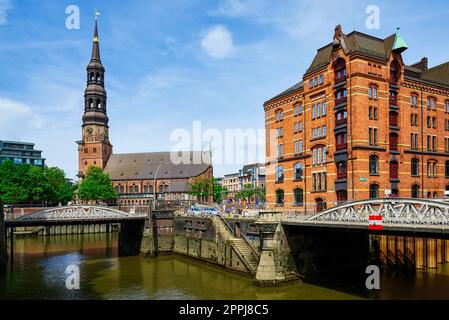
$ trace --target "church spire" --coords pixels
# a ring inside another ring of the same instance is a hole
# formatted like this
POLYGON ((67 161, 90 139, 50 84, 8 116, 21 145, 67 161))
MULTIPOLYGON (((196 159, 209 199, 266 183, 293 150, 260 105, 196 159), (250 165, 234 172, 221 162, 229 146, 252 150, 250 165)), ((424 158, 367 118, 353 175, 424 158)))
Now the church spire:
POLYGON ((94 34, 93 39, 93 43, 91 60, 101 61, 100 60, 100 50, 99 45, 98 28, 97 21, 97 17, 96 15, 95 21, 94 34))
POLYGON ((84 96, 85 100, 85 104, 83 120, 83 125, 97 124, 106 126, 108 125, 107 108, 107 97, 104 85, 104 79, 105 69, 102 64, 100 59, 100 55, 98 31, 98 20, 99 12, 95 11, 95 18, 92 53, 90 61, 86 68, 87 72, 87 85, 84 96))

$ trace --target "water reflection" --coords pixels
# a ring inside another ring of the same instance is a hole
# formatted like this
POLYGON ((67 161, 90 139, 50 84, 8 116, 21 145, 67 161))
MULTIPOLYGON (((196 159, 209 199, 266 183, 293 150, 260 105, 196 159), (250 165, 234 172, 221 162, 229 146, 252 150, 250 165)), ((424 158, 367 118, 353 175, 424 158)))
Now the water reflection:
MULTIPOLYGON (((19 299, 361 299, 356 295, 306 283, 298 283, 276 288, 262 288, 254 286, 252 278, 180 256, 162 256, 155 259, 145 259, 141 257, 118 257, 117 234, 90 234, 86 235, 59 236, 15 239, 14 269, 0 278, 0 298, 19 299), (66 277, 65 268, 72 263, 80 267, 80 290, 68 290, 65 286, 66 277)), ((437 270, 419 273, 408 278, 403 275, 384 272, 381 281, 381 290, 370 295, 371 298, 391 299, 406 298, 449 298, 449 271, 446 265, 437 270)))

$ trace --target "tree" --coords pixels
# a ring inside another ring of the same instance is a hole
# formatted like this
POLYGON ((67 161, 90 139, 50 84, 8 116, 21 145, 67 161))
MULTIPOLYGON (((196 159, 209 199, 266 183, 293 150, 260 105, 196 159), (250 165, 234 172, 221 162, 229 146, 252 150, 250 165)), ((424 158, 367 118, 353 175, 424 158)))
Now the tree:
POLYGON ((199 201, 207 201, 209 196, 212 195, 213 191, 213 180, 209 178, 205 177, 199 177, 195 179, 194 179, 191 185, 190 191, 188 193, 192 195, 196 196, 199 201))
POLYGON ((29 198, 28 192, 24 178, 28 175, 27 173, 29 168, 25 165, 16 165, 9 161, 5 161, 0 167, 0 200, 7 204, 14 204, 23 203, 30 199, 29 198))
POLYGON ((79 195, 80 199, 94 202, 103 201, 115 200, 117 197, 116 193, 112 185, 108 174, 104 173, 103 170, 97 167, 92 166, 87 169, 86 177, 81 184, 79 188, 79 195))
POLYGON ((237 192, 236 196, 238 199, 245 200, 249 203, 251 202, 251 198, 253 197, 255 193, 255 189, 254 189, 252 184, 245 184, 243 188, 243 189, 238 192, 237 192))
POLYGON ((56 205, 60 203, 65 204, 72 199, 74 188, 70 186, 66 183, 65 174, 62 170, 55 167, 42 169, 41 167, 35 166, 28 164, 15 164, 10 161, 5 161, 0 167, 0 200, 7 204, 14 205, 28 203, 30 204, 47 202, 47 204, 56 205))
POLYGON ((48 205, 58 205, 59 203, 66 204, 72 199, 76 186, 69 184, 66 179, 64 171, 56 167, 46 167, 44 170, 44 174, 46 178, 46 182, 45 199, 48 205))

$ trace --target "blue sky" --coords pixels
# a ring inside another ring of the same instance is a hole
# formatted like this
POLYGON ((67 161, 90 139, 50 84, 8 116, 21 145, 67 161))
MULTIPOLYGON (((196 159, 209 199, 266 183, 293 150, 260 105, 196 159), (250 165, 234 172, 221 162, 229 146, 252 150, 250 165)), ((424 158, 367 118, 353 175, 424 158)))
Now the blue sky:
MULTIPOLYGON (((85 68, 90 58, 94 11, 97 7, 101 13, 99 27, 102 62, 105 66, 111 141, 117 153, 172 150, 174 142, 169 139, 172 131, 179 128, 191 131, 193 121, 201 121, 202 129, 264 129, 263 102, 299 81, 312 60, 317 48, 331 42, 335 25, 341 24, 346 34, 354 29, 380 37, 388 37, 399 27, 410 48, 403 54, 406 63, 412 63, 424 56, 428 57, 430 66, 438 65, 449 60, 449 5, 447 1, 331 1, 267 1, 261 0, 181 1, 177 0, 163 1, 34 1, 0 0, 0 139, 36 142, 36 147, 43 150, 48 164, 63 168, 69 177, 74 177, 77 170, 77 151, 75 141, 80 139, 85 83, 85 68), (80 30, 68 30, 65 26, 67 5, 77 5, 80 10, 80 30), (367 6, 373 4, 380 8, 380 30, 368 30, 365 25, 367 6)), ((213 168, 217 176, 236 171, 241 164, 217 165, 213 168)))

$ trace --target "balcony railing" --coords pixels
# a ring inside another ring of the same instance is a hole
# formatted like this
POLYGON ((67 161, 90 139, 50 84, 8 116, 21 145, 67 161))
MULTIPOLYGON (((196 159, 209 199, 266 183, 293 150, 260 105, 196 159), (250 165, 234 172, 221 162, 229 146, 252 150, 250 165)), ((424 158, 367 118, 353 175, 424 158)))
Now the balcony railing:
POLYGON ((342 75, 343 76, 336 76, 335 79, 335 85, 339 84, 346 81, 346 76, 342 75))
POLYGON ((336 146, 336 150, 342 150, 347 149, 347 143, 342 143, 344 144, 337 144, 336 146))
POLYGON ((340 98, 336 98, 335 100, 335 104, 336 106, 347 102, 347 97, 342 97, 340 98))
POLYGON ((337 172, 337 179, 346 179, 347 177, 347 173, 346 171, 344 172, 337 172))
POLYGON ((342 118, 344 119, 336 119, 335 122, 335 126, 339 126, 342 125, 347 124, 347 118, 342 118))

